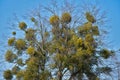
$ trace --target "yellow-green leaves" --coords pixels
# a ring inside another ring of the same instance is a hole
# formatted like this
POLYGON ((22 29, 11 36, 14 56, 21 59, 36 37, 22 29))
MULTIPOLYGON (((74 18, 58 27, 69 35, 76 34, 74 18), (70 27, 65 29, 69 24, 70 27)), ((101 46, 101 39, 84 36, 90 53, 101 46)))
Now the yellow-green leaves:
POLYGON ((60 21, 59 16, 55 15, 51 16, 49 20, 50 24, 53 25, 58 25, 61 20, 62 23, 66 23, 67 24, 71 22, 71 17, 70 13, 66 12, 62 14, 61 19, 60 21))
POLYGON ((92 34, 94 36, 99 36, 100 33, 99 32, 98 26, 94 26, 91 22, 86 22, 85 24, 79 27, 78 28, 78 33, 79 31, 80 35, 84 35, 85 36, 87 34, 92 34))
POLYGON ((87 54, 83 52, 85 51, 80 48, 78 49, 77 50, 75 54, 75 57, 78 58, 82 57, 84 54, 87 54))
POLYGON ((13 38, 8 39, 8 45, 11 46, 14 44, 15 40, 14 36, 13 38))
POLYGON ((69 39, 69 44, 71 45, 75 45, 76 48, 80 48, 81 47, 83 43, 83 39, 80 37, 81 38, 77 37, 79 36, 73 35, 71 39, 70 41, 69 39))
POLYGON ((83 39, 82 38, 78 38, 76 42, 76 44, 78 47, 82 46, 83 42, 83 39))
POLYGON ((92 28, 92 23, 90 22, 88 22, 83 25, 83 29, 86 31, 90 31, 92 28))
POLYGON ((28 28, 26 31, 25 37, 28 41, 33 40, 35 40, 35 30, 31 29, 33 28, 28 28))
POLYGON ((80 34, 81 35, 92 34, 92 26, 93 26, 91 22, 86 22, 86 23, 79 27, 78 26, 78 31, 80 34))
POLYGON ((30 47, 32 46, 28 47, 27 52, 29 55, 33 55, 35 52, 35 51, 34 47, 30 47))
POLYGON ((89 12, 85 12, 87 13, 84 15, 86 15, 86 19, 90 22, 94 23, 96 21, 94 17, 95 16, 92 16, 89 12))
POLYGON ((25 30, 27 28, 27 24, 25 22, 21 22, 19 23, 19 27, 21 30, 25 30))
POLYGON ((74 40, 75 42, 78 38, 78 36, 74 35, 72 37, 73 42, 74 40))
POLYGON ((14 53, 10 50, 8 50, 5 55, 5 57, 6 61, 11 62, 12 62, 17 58, 16 54, 12 54, 14 53))
POLYGON ((4 75, 3 75, 6 80, 11 80, 13 78, 11 70, 6 70, 5 72, 4 70, 4 75))
POLYGON ((93 36, 90 34, 86 34, 85 39, 85 41, 92 43, 94 40, 93 36))
POLYGON ((61 18, 61 22, 66 23, 72 22, 71 21, 71 17, 70 13, 66 12, 64 13, 63 13, 61 18))
POLYGON ((22 39, 18 39, 17 41, 16 39, 15 46, 18 50, 24 50, 26 47, 26 42, 22 39))
POLYGON ((61 69, 65 69, 63 68, 68 67, 68 61, 70 60, 66 54, 63 54, 57 53, 53 58, 55 62, 50 65, 51 68, 53 69, 61 67, 61 69), (60 64, 61 64, 61 65, 60 66, 60 64))
POLYGON ((39 63, 39 58, 37 57, 31 57, 28 62, 27 64, 30 65, 29 67, 33 68, 30 66, 35 66, 35 63, 37 66, 39 63), (33 65, 33 64, 34 64, 34 65, 33 65))
POLYGON ((59 23, 59 17, 56 15, 54 15, 50 17, 49 21, 51 25, 55 25, 59 23))
POLYGON ((88 33, 85 37, 84 45, 85 45, 87 53, 91 55, 92 54, 94 53, 94 49, 96 48, 93 47, 94 43, 95 39, 94 41, 93 35, 89 34, 88 33))
POLYGON ((25 75, 27 79, 29 78, 35 79, 33 78, 37 78, 37 72, 38 72, 40 68, 39 67, 40 64, 42 68, 43 67, 41 62, 41 64, 38 62, 40 61, 39 57, 32 57, 28 59, 30 60, 27 62, 27 70, 30 70, 25 72, 27 73, 25 75), (32 77, 30 77, 30 76, 31 76, 32 77))

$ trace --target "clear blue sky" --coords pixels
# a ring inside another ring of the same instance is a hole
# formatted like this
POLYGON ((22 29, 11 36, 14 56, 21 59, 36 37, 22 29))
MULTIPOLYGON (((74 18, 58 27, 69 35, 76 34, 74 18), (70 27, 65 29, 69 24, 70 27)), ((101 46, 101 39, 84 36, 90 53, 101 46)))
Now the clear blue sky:
MULTIPOLYGON (((8 20, 13 18, 13 13, 15 13, 19 16, 21 16, 28 12, 28 10, 32 10, 32 9, 37 7, 38 5, 42 3, 46 4, 46 3, 51 0, 0 0, 0 38, 2 38, 4 33, 5 35, 7 31, 8 33, 8 28, 7 30, 8 24, 6 23, 10 21, 8 20)), ((109 15, 108 14, 108 18, 112 19, 110 21, 110 26, 112 26, 111 32, 110 33, 110 37, 109 39, 114 42, 111 43, 117 48, 120 47, 120 35, 119 37, 120 33, 120 0, 95 0, 93 1, 98 1, 99 4, 97 4, 101 6, 101 8, 104 8, 102 9, 107 10, 109 15)), ((80 0, 75 0, 77 4, 77 2, 80 0)))
MULTIPOLYGON (((0 0, 0 41, 1 41, 4 39, 2 38, 7 39, 7 37, 4 37, 3 34, 7 35, 8 33, 9 35, 8 26, 7 22, 9 22, 9 19, 13 19, 13 13, 15 13, 19 16, 21 16, 28 12, 28 11, 33 9, 37 7, 38 7, 38 5, 42 3, 46 4, 46 3, 51 0, 0 0)), ((107 10, 108 14, 108 19, 110 19, 110 23, 109 25, 113 28, 109 29, 111 30, 109 36, 108 40, 113 41, 112 43, 115 49, 116 48, 120 48, 120 0, 95 0, 94 1, 96 1, 100 4, 97 5, 101 6, 101 9, 107 10)), ((73 1, 77 3, 77 2, 81 0, 75 0, 73 1)), ((1 44, 3 44, 6 42, 4 41, 2 42, 5 42, 1 44)), ((60 0, 56 0, 58 1, 60 0)), ((93 1, 93 0, 90 0, 92 1, 93 1)))

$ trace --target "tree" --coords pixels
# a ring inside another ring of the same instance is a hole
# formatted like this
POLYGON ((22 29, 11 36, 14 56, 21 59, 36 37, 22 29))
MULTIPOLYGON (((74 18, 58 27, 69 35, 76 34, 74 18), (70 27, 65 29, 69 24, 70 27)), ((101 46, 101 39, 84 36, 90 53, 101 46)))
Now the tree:
POLYGON ((99 22, 95 16, 96 15, 92 15, 92 12, 86 11, 85 14, 82 13, 85 17, 80 16, 73 13, 74 7, 66 2, 66 5, 65 3, 63 8, 62 6, 63 11, 58 11, 61 13, 57 15, 57 11, 52 10, 55 8, 59 10, 55 2, 53 5, 54 8, 44 7, 42 8, 47 11, 44 14, 40 12, 35 12, 35 15, 30 18, 31 22, 29 26, 25 21, 18 22, 18 26, 20 31, 24 32, 24 37, 17 38, 16 33, 17 32, 12 32, 13 36, 9 39, 8 40, 8 46, 10 46, 10 48, 6 51, 5 58, 9 63, 13 63, 13 68, 8 70, 4 71, 4 77, 6 80, 10 80, 13 78, 13 74, 17 80, 61 80, 65 79, 72 80, 82 80, 83 78, 87 78, 90 80, 98 80, 100 79, 99 74, 104 73, 108 74, 112 70, 110 67, 103 65, 99 67, 101 59, 108 59, 114 52, 108 49, 101 45, 102 39, 98 38, 102 35, 103 35, 101 30, 97 22, 99 22), (50 15, 50 19, 45 15, 46 14, 50 15), (79 19, 83 17, 83 20, 79 19))

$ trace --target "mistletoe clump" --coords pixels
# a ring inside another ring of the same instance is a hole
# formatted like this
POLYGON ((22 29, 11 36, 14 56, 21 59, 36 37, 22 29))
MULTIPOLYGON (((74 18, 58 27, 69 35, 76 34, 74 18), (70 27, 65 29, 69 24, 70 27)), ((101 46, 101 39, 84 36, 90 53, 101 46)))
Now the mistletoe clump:
POLYGON ((17 57, 18 56, 11 51, 12 50, 7 50, 6 54, 5 55, 5 60, 9 62, 13 62, 17 57))
POLYGON ((31 29, 33 28, 28 28, 26 31, 25 38, 29 41, 36 39, 35 38, 35 30, 31 29))
POLYGON ((12 35, 16 35, 16 32, 14 31, 13 30, 12 35))
POLYGON ((50 22, 50 24, 55 25, 59 23, 59 17, 56 15, 52 15, 54 16, 51 16, 49 20, 50 22))
POLYGON ((67 23, 71 22, 71 17, 70 13, 66 12, 67 13, 63 13, 61 19, 61 20, 63 23, 67 23))
POLYGON ((34 47, 28 47, 27 52, 28 54, 32 55, 36 52, 35 51, 34 47))
POLYGON ((93 15, 92 15, 88 12, 86 12, 86 18, 88 21, 93 23, 96 22, 96 21, 93 15))
POLYGON ((22 39, 18 39, 17 41, 16 39, 15 45, 18 50, 21 50, 25 49, 26 45, 26 42, 22 39))
POLYGON ((5 71, 4 72, 4 78, 7 80, 11 80, 13 78, 11 70, 7 70, 5 71))
POLYGON ((11 37, 8 41, 8 45, 11 46, 14 44, 15 40, 14 36, 12 39, 11 37))
POLYGON ((25 30, 27 28, 27 24, 25 22, 21 22, 19 23, 19 27, 21 30, 25 30))

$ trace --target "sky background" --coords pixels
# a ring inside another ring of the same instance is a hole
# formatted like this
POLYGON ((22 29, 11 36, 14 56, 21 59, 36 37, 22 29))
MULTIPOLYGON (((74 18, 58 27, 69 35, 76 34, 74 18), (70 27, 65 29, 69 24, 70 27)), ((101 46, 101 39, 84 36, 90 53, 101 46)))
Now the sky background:
MULTIPOLYGON (((8 22, 10 22, 13 18, 14 13, 19 17, 25 14, 31 10, 37 7, 38 7, 39 4, 45 4, 49 2, 51 0, 0 0, 0 42, 1 40, 0 44, 3 45, 5 43, 6 43, 7 36, 3 36, 6 35, 11 34, 9 33, 13 30, 10 31, 8 28, 9 26, 8 22)), ((117 49, 120 48, 120 0, 90 0, 93 1, 97 1, 99 3, 98 6, 102 7, 100 8, 106 10, 108 13, 108 19, 110 19, 110 23, 108 25, 112 26, 110 27, 110 31, 108 41, 112 41, 113 48, 117 49)), ((81 0, 75 0, 73 1, 77 3, 77 2, 81 0)), ((3 46, 0 46, 0 48, 3 48, 3 46)), ((60 0, 56 0, 58 1, 60 0)), ((84 0, 86 1, 88 0, 84 0)), ((2 52, 1 54, 3 54, 2 52)))
MULTIPOLYGON (((33 0, 35 1, 31 0, 0 0, 0 38, 2 38, 6 39, 7 38, 3 35, 9 34, 8 32, 11 30, 8 30, 9 24, 7 24, 11 21, 12 21, 14 13, 19 17, 24 15, 25 14, 29 11, 37 7, 38 7, 39 4, 45 4, 49 2, 51 0, 33 0)), ((114 48, 119 48, 120 46, 120 35, 119 37, 120 33, 120 0, 94 0, 92 1, 96 1, 98 2, 98 6, 102 7, 100 8, 107 11, 108 12, 107 16, 109 20, 110 18, 110 24, 107 24, 111 26, 110 29, 109 40, 112 41, 112 44, 114 48)), ((77 2, 76 3, 81 0, 73 0, 77 2)), ((88 0, 84 0, 86 1, 88 0)))

